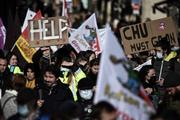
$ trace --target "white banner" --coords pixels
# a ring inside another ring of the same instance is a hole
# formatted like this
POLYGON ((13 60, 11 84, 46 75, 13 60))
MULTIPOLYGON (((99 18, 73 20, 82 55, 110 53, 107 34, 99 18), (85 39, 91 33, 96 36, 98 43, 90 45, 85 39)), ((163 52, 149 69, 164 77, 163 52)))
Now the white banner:
POLYGON ((96 103, 100 101, 104 100, 109 102, 117 108, 118 112, 118 120, 148 120, 149 118, 150 107, 149 107, 148 103, 138 96, 141 86, 140 82, 135 73, 131 68, 128 63, 126 59, 125 55, 120 45, 119 44, 117 39, 111 30, 109 26, 106 28, 105 43, 100 63, 100 68, 97 83, 97 88, 94 102, 96 103))
POLYGON ((99 36, 97 24, 95 14, 93 14, 74 32, 72 34, 69 39, 69 42, 74 48, 77 52, 89 50, 92 50, 99 53, 101 51, 99 43, 99 38, 100 38, 99 36))

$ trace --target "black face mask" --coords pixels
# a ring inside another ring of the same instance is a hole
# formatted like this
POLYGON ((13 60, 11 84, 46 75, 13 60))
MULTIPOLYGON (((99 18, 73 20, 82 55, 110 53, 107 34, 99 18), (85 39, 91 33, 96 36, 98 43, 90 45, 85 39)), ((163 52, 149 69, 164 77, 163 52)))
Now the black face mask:
POLYGON ((156 83, 156 76, 152 76, 149 81, 149 83, 154 84, 156 83))
POLYGON ((79 65, 79 66, 81 69, 82 70, 85 72, 87 69, 86 63, 85 65, 79 65))

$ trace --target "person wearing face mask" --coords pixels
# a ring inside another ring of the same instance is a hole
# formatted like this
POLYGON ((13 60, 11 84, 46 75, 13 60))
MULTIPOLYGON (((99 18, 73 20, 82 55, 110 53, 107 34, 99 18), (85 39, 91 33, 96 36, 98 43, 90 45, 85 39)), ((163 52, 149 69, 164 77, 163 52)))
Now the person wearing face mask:
POLYGON ((36 103, 36 95, 35 91, 31 90, 33 89, 27 88, 23 88, 25 89, 22 89, 18 92, 16 102, 17 100, 17 114, 14 115, 7 119, 10 120, 34 120, 38 118, 39 114, 36 103))
POLYGON ((86 77, 85 72, 84 74, 83 70, 80 70, 82 69, 76 66, 74 66, 74 62, 73 64, 71 57, 70 59, 70 56, 65 56, 62 58, 62 62, 60 66, 60 74, 59 78, 61 82, 68 85, 73 95, 74 99, 74 101, 77 101, 77 85, 78 83, 81 79, 86 77))
POLYGON ((17 104, 16 100, 18 92, 22 90, 21 89, 25 88, 26 81, 25 77, 21 74, 14 74, 13 76, 13 80, 11 84, 11 87, 10 87, 6 90, 4 95, 3 96, 0 101, 4 115, 5 119, 7 119, 13 115, 16 114, 18 109, 17 108, 17 104))
POLYGON ((77 95, 78 99, 77 101, 81 106, 83 110, 83 114, 82 119, 85 120, 90 120, 90 116, 88 115, 90 115, 92 111, 93 101, 95 90, 94 88, 95 86, 94 82, 90 79, 86 78, 84 78, 80 80, 78 84, 78 88, 77 95))
POLYGON ((155 58, 153 62, 153 66, 155 67, 156 72, 159 77, 160 74, 160 77, 165 78, 167 75, 169 71, 175 71, 175 62, 177 61, 178 55, 179 53, 175 50, 173 50, 171 45, 167 37, 162 37, 157 43, 155 46, 155 48, 156 54, 154 58, 155 58), (162 70, 160 69, 163 68, 162 70))
POLYGON ((154 67, 151 65, 146 65, 142 67, 139 72, 139 76, 145 91, 152 101, 152 104, 153 102, 155 108, 157 108, 159 100, 159 95, 158 86, 156 85, 160 84, 157 82, 159 82, 156 77, 156 73, 154 67))
POLYGON ((156 57, 159 59, 163 59, 164 55, 163 57, 163 52, 161 51, 156 51, 156 57))
POLYGON ((170 42, 169 42, 167 37, 162 37, 157 43, 155 46, 156 53, 156 57, 160 59, 164 59, 164 61, 169 61, 177 56, 177 52, 171 49, 172 48, 170 44, 170 42))

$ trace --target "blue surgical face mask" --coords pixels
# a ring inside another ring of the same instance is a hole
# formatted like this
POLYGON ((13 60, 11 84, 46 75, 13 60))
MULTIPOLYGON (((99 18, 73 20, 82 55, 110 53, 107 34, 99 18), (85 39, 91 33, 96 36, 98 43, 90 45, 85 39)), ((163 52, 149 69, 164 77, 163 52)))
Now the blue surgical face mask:
POLYGON ((18 108, 18 112, 21 116, 25 117, 29 114, 29 110, 27 105, 19 105, 18 108))
POLYGON ((80 97, 86 100, 90 100, 93 96, 93 91, 90 89, 86 90, 79 90, 80 97))
POLYGON ((161 58, 159 59, 163 58, 163 53, 161 52, 157 52, 156 54, 157 58, 161 58))

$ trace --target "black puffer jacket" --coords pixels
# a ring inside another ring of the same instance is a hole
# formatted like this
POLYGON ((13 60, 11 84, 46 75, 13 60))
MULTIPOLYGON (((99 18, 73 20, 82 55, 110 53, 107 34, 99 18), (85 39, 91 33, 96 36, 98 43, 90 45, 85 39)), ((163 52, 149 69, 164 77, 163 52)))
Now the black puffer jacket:
POLYGON ((40 110, 41 110, 42 115, 43 114, 50 114, 50 115, 56 111, 57 110, 57 106, 58 108, 63 102, 71 100, 73 101, 73 96, 71 90, 70 90, 68 85, 61 83, 58 79, 57 85, 53 86, 54 87, 49 88, 46 86, 45 85, 41 86, 37 89, 38 91, 41 90, 42 94, 42 98, 44 101, 44 103, 40 110))

